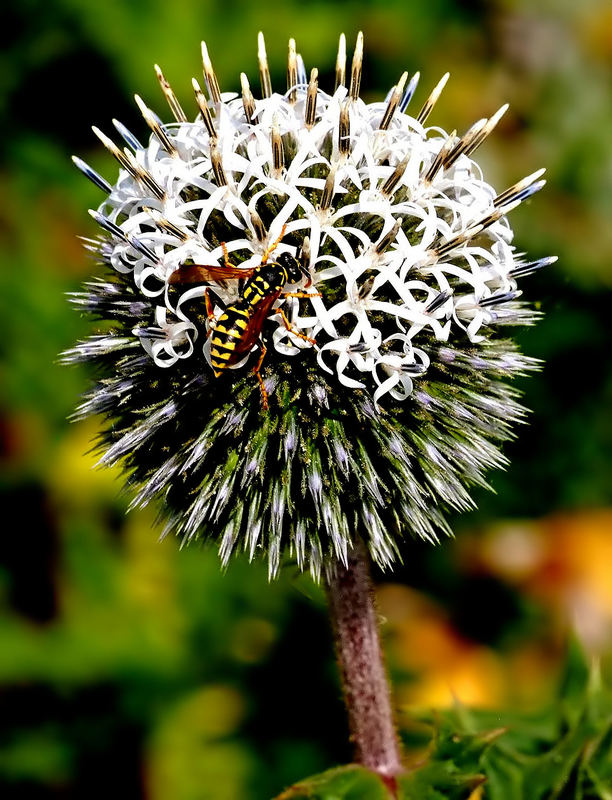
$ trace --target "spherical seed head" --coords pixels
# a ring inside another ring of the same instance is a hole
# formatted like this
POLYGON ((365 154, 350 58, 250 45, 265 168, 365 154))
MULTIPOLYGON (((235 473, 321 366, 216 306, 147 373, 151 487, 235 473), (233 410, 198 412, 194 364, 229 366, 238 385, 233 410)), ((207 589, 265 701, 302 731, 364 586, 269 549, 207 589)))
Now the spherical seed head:
POLYGON ((385 568, 397 560, 406 533, 434 542, 447 528, 444 511, 471 507, 470 485, 486 485, 484 471, 506 463, 498 444, 511 436, 525 413, 507 379, 537 367, 504 334, 505 326, 532 323, 538 315, 521 301, 516 281, 553 259, 528 262, 516 251, 506 213, 542 185, 539 172, 501 193, 485 182, 471 155, 500 115, 460 138, 426 126, 446 76, 414 117, 403 112, 409 100, 393 88, 386 102, 365 103, 357 96, 362 62, 360 37, 348 88, 344 74, 332 95, 295 69, 295 44, 289 47, 288 91, 254 100, 244 78, 245 97, 221 92, 205 46, 204 68, 210 101, 194 81, 199 116, 184 122, 165 75, 161 87, 177 121, 166 125, 139 101, 152 135, 146 146, 122 127, 118 129, 134 151, 126 156, 102 133, 97 134, 123 167, 113 187, 78 158, 74 163, 108 195, 94 216, 104 233, 90 244, 106 271, 72 298, 79 309, 112 324, 110 333, 91 336, 65 354, 66 362, 93 361, 102 369, 76 416, 103 413, 110 423, 101 434, 101 463, 122 463, 136 492, 133 506, 160 498, 166 529, 184 540, 216 540, 224 564, 236 549, 267 557, 272 576, 286 554, 317 577, 325 566, 344 559, 353 537, 362 535, 376 561, 385 568))

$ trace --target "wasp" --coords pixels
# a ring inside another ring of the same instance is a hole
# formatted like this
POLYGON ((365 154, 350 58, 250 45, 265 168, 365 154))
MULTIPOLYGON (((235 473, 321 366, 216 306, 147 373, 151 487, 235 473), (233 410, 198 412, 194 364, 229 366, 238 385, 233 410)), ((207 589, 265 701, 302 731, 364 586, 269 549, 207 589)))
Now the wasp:
POLYGON ((242 269, 231 264, 224 245, 225 260, 223 265, 181 265, 169 278, 171 284, 222 282, 229 279, 246 279, 238 300, 225 308, 216 319, 207 290, 205 294, 206 309, 209 325, 211 363, 215 377, 221 376, 223 372, 250 352, 256 344, 260 350, 259 358, 253 371, 259 383, 264 411, 268 408, 268 396, 260 372, 267 350, 262 337, 263 325, 268 317, 276 314, 280 316, 287 330, 296 336, 314 345, 316 341, 296 330, 287 317, 282 308, 273 308, 279 297, 293 297, 304 298, 320 296, 301 291, 295 292, 283 292, 286 283, 296 283, 307 276, 306 288, 311 284, 308 275, 295 258, 284 252, 273 261, 268 261, 268 257, 282 236, 265 253, 260 265, 250 269, 242 269))

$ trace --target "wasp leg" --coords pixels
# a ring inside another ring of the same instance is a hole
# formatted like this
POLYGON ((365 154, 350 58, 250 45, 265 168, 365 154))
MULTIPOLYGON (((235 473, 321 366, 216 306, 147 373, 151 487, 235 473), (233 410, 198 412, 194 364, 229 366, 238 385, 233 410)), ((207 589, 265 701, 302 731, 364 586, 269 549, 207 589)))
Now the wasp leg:
POLYGON ((318 292, 314 293, 300 292, 284 292, 280 295, 283 297, 309 298, 316 297, 322 297, 322 294, 318 292))
POLYGON ((205 304, 208 326, 206 336, 207 339, 211 334, 214 327, 213 323, 215 322, 214 309, 211 301, 209 295, 209 291, 206 287, 204 296, 205 300, 205 304))
POLYGON ((229 255, 226 244, 225 242, 221 242, 221 246, 223 251, 224 257, 224 266, 227 268, 233 268, 233 266, 230 261, 229 259, 229 255))
POLYGON ((286 316, 283 310, 279 308, 273 312, 280 315, 285 326, 288 331, 294 335, 316 346, 316 340, 305 335, 298 331, 294 327, 289 321, 286 316))
POLYGON ((205 304, 208 323, 209 322, 214 319, 214 311, 212 303, 210 299, 209 293, 209 289, 207 287, 205 290, 205 304))
POLYGON ((266 264, 269 257, 284 237, 286 229, 285 223, 282 227, 280 236, 270 245, 265 249, 261 262, 262 265, 266 264))
POLYGON ((267 349, 264 343, 260 341, 261 353, 257 363, 253 370, 253 372, 258 380, 262 398, 262 407, 266 412, 268 409, 268 394, 265 388, 264 382, 261 376, 260 371, 267 349))

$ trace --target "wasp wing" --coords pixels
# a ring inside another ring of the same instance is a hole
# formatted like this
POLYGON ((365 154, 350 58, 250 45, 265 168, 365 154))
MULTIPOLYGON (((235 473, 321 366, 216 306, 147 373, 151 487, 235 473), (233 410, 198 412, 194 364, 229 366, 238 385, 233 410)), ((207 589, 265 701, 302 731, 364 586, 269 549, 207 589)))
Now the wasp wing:
POLYGON ((182 265, 172 273, 169 279, 169 284, 190 284, 210 282, 220 282, 231 279, 242 279, 251 277, 255 271, 254 268, 246 269, 232 266, 220 265, 203 265, 193 264, 191 265, 182 265))
POLYGON ((235 353, 242 354, 250 350, 260 337, 264 322, 270 314, 272 307, 280 295, 280 290, 263 298, 256 306, 249 320, 246 330, 238 343, 237 342, 235 353))

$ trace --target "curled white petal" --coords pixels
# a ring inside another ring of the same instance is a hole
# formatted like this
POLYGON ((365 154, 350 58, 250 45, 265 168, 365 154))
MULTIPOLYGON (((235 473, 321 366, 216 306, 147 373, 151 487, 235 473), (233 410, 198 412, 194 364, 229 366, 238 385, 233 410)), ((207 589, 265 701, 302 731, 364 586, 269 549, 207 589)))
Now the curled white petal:
MULTIPOLYGON (((170 278, 183 264, 222 265, 226 256, 248 272, 285 251, 298 258, 301 243, 308 236, 310 251, 308 298, 279 299, 293 327, 289 332, 278 316, 266 321, 263 336, 282 357, 291 358, 316 345, 318 365, 348 387, 370 389, 377 404, 385 395, 404 401, 427 368, 430 343, 462 338, 472 342, 482 341, 487 323, 512 318, 513 308, 479 306, 480 301, 493 295, 511 295, 517 286, 511 274, 518 260, 507 218, 494 204, 498 193, 483 178, 479 166, 465 153, 427 182, 422 178, 449 137, 443 129, 424 126, 410 115, 396 113, 385 130, 378 129, 387 103, 350 102, 349 152, 340 153, 339 120, 348 89, 340 86, 332 96, 320 90, 316 96, 317 119, 309 129, 304 122, 307 85, 301 80, 289 93, 256 100, 252 122, 247 122, 241 98, 226 92, 215 110, 216 144, 225 175, 225 183, 212 173, 216 157, 202 120, 166 125, 177 152, 169 155, 155 136, 132 157, 164 191, 150 197, 147 188, 124 169, 100 211, 116 227, 108 257, 114 270, 133 276, 134 288, 155 307, 156 324, 138 334, 143 347, 158 365, 168 368, 181 359, 201 357, 202 349, 194 346, 197 330, 194 308, 204 301, 205 287, 173 284, 170 278), (291 150, 282 167, 273 168, 271 131, 274 125, 291 150), (333 168, 333 194, 325 208, 321 198, 333 168), (400 164, 404 166, 393 191, 384 188, 400 164), (263 207, 266 211, 265 236, 256 220, 263 207), (479 231, 471 240, 461 235, 467 231, 479 231), (394 230, 394 240, 378 246, 394 230), (480 223, 493 213, 484 229, 480 223)), ((240 282, 210 283, 208 290, 216 315, 239 298, 240 282)))
POLYGON ((135 329, 134 333, 140 338, 143 347, 159 367, 170 367, 180 359, 188 358, 194 353, 194 342, 197 335, 197 329, 193 323, 187 321, 167 322, 167 308, 157 305, 155 315, 157 326, 144 330, 135 329))

